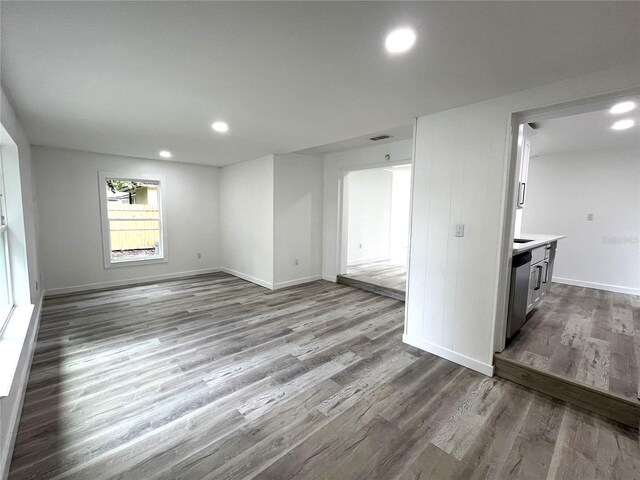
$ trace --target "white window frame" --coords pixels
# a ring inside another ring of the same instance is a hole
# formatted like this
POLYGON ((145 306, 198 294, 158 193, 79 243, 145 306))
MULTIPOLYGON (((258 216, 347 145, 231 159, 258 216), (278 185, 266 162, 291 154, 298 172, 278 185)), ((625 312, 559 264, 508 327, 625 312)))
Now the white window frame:
POLYGON ((4 241, 2 243, 4 247, 3 251, 0 251, 0 255, 4 256, 4 263, 6 267, 6 271, 0 273, 6 277, 4 280, 7 284, 8 304, 5 306, 0 305, 0 332, 3 331, 14 308, 14 303, 12 287, 11 265, 9 247, 9 230, 6 208, 6 195, 4 181, 4 173, 2 159, 2 155, 0 152, 0 236, 2 236, 4 241))
POLYGON ((103 253, 104 267, 107 269, 112 268, 138 266, 150 264, 168 263, 167 230, 167 219, 165 205, 165 194, 164 190, 165 184, 164 178, 160 176, 136 175, 125 175, 118 173, 99 172, 99 190, 102 233, 103 253), (144 257, 119 260, 113 260, 111 257, 111 240, 107 200, 107 179, 151 183, 158 185, 158 205, 160 229, 159 235, 160 239, 159 244, 159 255, 149 258, 144 257))

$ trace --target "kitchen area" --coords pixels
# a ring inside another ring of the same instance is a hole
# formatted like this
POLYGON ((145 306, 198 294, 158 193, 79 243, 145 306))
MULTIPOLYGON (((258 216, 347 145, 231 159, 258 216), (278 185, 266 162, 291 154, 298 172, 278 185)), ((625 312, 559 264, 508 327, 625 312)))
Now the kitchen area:
POLYGON ((553 268, 558 241, 567 237, 563 235, 528 234, 525 238, 514 238, 512 269, 512 274, 510 286, 509 307, 509 313, 507 325, 507 341, 512 340, 517 334, 527 321, 527 317, 533 310, 538 308, 550 290, 553 276, 553 268))
POLYGON ((640 421, 640 252, 638 240, 640 232, 640 147, 638 96, 631 96, 609 105, 598 104, 579 112, 520 124, 518 129, 515 221, 504 350, 495 354, 495 374, 637 428, 640 421))

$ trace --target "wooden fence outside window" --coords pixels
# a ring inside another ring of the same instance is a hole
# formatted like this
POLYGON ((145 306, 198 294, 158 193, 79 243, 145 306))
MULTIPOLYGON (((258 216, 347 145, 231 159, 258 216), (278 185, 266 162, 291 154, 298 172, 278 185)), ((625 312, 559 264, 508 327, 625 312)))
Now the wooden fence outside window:
POLYGON ((111 251, 123 250, 151 249, 155 247, 160 238, 160 221, 158 207, 157 205, 140 205, 116 204, 110 203, 108 206, 108 213, 111 241, 111 251))

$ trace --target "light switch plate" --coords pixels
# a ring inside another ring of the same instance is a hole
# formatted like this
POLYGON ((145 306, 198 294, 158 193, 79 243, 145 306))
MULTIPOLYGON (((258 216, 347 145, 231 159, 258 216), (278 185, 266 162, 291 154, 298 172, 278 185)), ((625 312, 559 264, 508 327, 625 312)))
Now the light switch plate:
POLYGON ((457 237, 464 237, 464 224, 456 224, 455 235, 457 237))

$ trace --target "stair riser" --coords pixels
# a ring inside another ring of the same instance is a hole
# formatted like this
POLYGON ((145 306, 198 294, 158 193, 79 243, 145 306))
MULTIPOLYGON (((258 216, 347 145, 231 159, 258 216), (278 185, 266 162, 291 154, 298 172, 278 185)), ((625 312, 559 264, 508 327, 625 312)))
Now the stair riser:
POLYGON ((373 284, 355 279, 338 275, 337 278, 337 283, 346 285, 368 291, 374 293, 401 301, 405 302, 405 292, 395 289, 373 284))
POLYGON ((549 373, 540 371, 519 363, 503 359, 497 356, 493 358, 495 363, 495 375, 514 382, 568 403, 595 413, 635 428, 640 428, 640 405, 610 394, 549 373))

